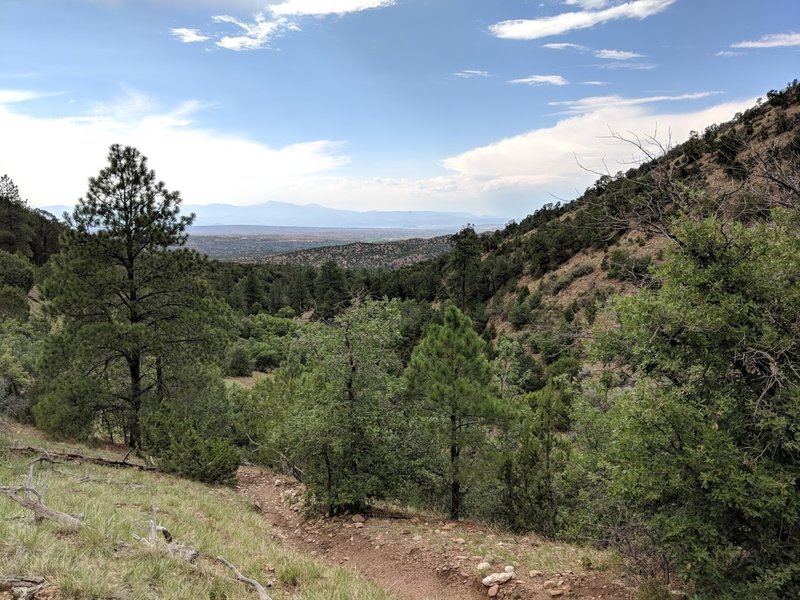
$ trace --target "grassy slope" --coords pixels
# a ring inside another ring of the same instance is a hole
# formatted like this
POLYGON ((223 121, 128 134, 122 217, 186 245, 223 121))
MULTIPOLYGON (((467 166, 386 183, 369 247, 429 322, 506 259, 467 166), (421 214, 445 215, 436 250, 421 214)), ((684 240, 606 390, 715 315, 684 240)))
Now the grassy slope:
MULTIPOLYGON (((275 600, 291 598, 313 600, 388 600, 392 596, 346 570, 332 568, 283 548, 272 531, 245 500, 232 489, 202 485, 166 475, 72 463, 37 467, 37 479, 46 485, 45 501, 52 508, 74 514, 83 513, 88 526, 76 532, 49 521, 35 526, 30 512, 0 496, 0 574, 44 576, 55 585, 58 599, 243 599, 256 597, 252 589, 233 579, 232 573, 212 558, 220 554, 235 564, 246 575, 273 586, 270 593, 275 600), (159 506, 159 521, 171 531, 177 540, 199 549, 201 557, 194 566, 138 545, 131 534, 146 535, 152 498, 159 506)), ((10 445, 43 445, 52 450, 64 450, 65 446, 45 441, 30 430, 0 424, 0 438, 10 445)), ((24 483, 29 457, 0 457, 0 486, 24 483)), ((82 447, 83 454, 99 454, 82 447)))

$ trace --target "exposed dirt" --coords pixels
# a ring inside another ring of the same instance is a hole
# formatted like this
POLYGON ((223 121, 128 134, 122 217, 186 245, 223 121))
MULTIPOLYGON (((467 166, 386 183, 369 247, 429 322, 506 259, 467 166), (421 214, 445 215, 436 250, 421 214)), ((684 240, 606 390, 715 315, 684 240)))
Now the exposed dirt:
POLYGON ((506 565, 513 565, 517 571, 515 579, 499 586, 495 597, 519 600, 539 600, 558 598, 629 600, 632 592, 619 580, 613 580, 608 574, 567 564, 562 572, 545 571, 540 573, 529 570, 532 556, 541 551, 555 557, 563 547, 553 544, 552 548, 542 547, 548 543, 537 538, 504 536, 472 523, 450 523, 440 520, 401 514, 374 513, 362 516, 305 519, 302 506, 303 488, 291 478, 252 467, 243 467, 239 472, 239 488, 251 501, 287 545, 329 563, 348 567, 404 600, 470 600, 489 597, 489 589, 483 586, 477 567, 486 557, 491 564, 490 573, 503 572, 506 565), (487 557, 487 547, 493 548, 487 557))

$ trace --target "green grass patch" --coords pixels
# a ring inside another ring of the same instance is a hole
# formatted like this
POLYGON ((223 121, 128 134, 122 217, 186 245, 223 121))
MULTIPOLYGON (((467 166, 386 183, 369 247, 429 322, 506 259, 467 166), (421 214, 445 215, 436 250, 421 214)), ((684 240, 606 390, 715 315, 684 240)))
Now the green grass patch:
MULTIPOLYGON (((391 595, 349 571, 328 566, 282 547, 271 529, 248 502, 231 488, 209 486, 167 475, 73 463, 36 465, 37 484, 45 489, 45 504, 59 511, 85 515, 86 527, 76 532, 52 522, 34 524, 31 512, 0 496, 0 574, 41 575, 53 583, 60 599, 80 599, 123 598, 132 600, 167 599, 199 599, 230 600, 255 598, 253 590, 234 579, 232 573, 213 558, 220 554, 237 566, 244 574, 272 587, 269 592, 275 600, 391 600, 391 595), (141 545, 133 539, 133 534, 146 537, 152 500, 158 505, 159 522, 171 531, 176 541, 195 547, 202 555, 194 565, 141 545)), ((15 445, 45 446, 54 450, 76 450, 76 445, 53 444, 30 430, 0 424, 0 436, 15 445)), ((29 457, 3 456, 0 471, 0 485, 21 485, 25 481, 29 457)), ((77 448, 87 455, 93 450, 77 448)))

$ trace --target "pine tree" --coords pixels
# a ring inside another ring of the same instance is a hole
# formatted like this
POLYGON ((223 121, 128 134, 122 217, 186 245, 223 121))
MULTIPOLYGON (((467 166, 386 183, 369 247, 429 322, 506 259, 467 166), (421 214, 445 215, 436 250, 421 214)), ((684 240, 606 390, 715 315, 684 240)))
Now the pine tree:
POLYGON ((450 500, 450 517, 457 520, 461 516, 467 467, 464 456, 480 447, 485 440, 482 424, 493 419, 498 409, 491 393, 491 367, 484 353, 485 342, 475 333, 470 319, 454 306, 449 305, 444 309, 444 324, 431 326, 413 353, 407 373, 410 393, 420 402, 422 412, 427 416, 437 438, 443 441, 449 449, 448 483, 450 500))
POLYGON ((147 401, 155 407, 171 392, 164 382, 167 370, 180 370, 184 365, 220 355, 226 339, 224 305, 212 295, 204 277, 207 262, 200 254, 181 248, 187 238, 185 231, 194 216, 179 216, 180 194, 168 191, 147 166, 147 160, 135 148, 112 145, 108 157, 109 165, 90 181, 86 197, 79 200, 70 220, 71 229, 63 239, 63 253, 56 257, 53 272, 44 287, 50 314, 60 322, 59 332, 50 340, 46 368, 45 393, 35 408, 36 415, 54 429, 62 429, 65 420, 78 420, 69 426, 74 431, 88 431, 99 416, 117 418, 130 447, 141 447, 140 420, 147 401))

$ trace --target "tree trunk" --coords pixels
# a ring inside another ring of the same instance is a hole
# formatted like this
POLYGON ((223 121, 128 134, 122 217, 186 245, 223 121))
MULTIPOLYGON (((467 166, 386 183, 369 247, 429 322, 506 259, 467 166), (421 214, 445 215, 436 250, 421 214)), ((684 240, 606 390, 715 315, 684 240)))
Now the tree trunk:
POLYGON ((130 412, 128 430, 129 428, 129 438, 128 443, 131 448, 141 449, 141 436, 139 420, 139 414, 141 406, 141 357, 138 352, 132 355, 128 360, 130 379, 130 412))
POLYGON ((457 521, 460 517, 461 503, 461 488, 459 463, 460 449, 457 438, 457 415, 451 414, 450 419, 451 423, 450 438, 451 476, 451 497, 450 518, 457 521))

